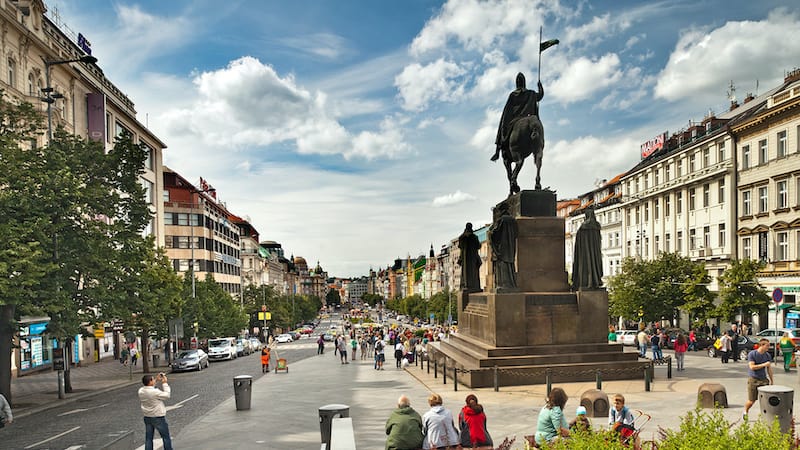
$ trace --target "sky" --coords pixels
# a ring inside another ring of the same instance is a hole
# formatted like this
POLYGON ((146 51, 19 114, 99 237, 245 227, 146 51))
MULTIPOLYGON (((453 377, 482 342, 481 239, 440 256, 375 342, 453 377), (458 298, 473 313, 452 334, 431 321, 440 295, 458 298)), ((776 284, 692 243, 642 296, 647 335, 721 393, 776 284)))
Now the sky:
MULTIPOLYGON (((594 1, 520 0, 289 1, 225 0, 166 1, 46 0, 50 15, 57 14, 67 27, 86 36, 104 74, 134 102, 139 118, 166 144, 163 163, 194 183, 206 178, 232 213, 249 219, 264 240, 280 241, 287 255, 303 256, 313 266, 318 261, 330 276, 357 277, 392 264, 395 258, 415 257, 448 243, 462 232, 467 221, 478 227, 491 222, 491 208, 508 196, 508 182, 501 162, 490 162, 501 112, 518 72, 524 73, 531 89, 540 78, 545 92, 539 111, 546 135, 541 184, 556 191, 559 199, 574 198, 636 165, 641 144, 665 131, 676 132, 714 112, 727 111, 731 91, 740 102, 749 92, 757 95, 780 84, 788 71, 800 66, 800 24, 800 11, 795 0, 594 1), (560 39, 560 43, 539 55, 540 29, 543 40, 560 39)), ((535 166, 529 160, 518 177, 522 189, 534 189, 535 166)))

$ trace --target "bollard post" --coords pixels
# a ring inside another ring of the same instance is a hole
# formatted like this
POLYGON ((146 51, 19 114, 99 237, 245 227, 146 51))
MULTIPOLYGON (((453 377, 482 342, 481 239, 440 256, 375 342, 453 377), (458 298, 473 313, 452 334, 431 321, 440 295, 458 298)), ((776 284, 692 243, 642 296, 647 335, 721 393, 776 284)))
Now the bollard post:
POLYGON ((551 392, 552 384, 552 378, 551 380, 552 374, 551 369, 547 368, 549 369, 546 369, 546 390, 548 398, 551 392))
POLYGON ((494 381, 493 379, 494 385, 494 391, 497 392, 499 391, 498 376, 498 368, 496 364, 494 367, 494 381))
POLYGON ((596 372, 596 389, 598 390, 602 390, 602 377, 601 372, 602 371, 598 370, 596 372))
POLYGON ((446 357, 443 361, 443 368, 442 372, 443 376, 443 384, 446 385, 446 374, 447 370, 446 361, 447 363, 446 357))
POLYGON ((667 376, 668 380, 672 378, 672 358, 670 357, 668 357, 667 376))
MULTIPOLYGON (((644 372, 645 370, 645 391, 650 393, 651 389, 651 385, 650 387, 651 382, 650 377, 650 372, 649 367, 645 367, 644 372)), ((652 365, 649 366, 652 367, 652 365)))
POLYGON ((431 354, 428 354, 427 359, 426 357, 427 367, 427 374, 430 374, 430 364, 431 354))
POLYGON ((453 367, 453 380, 454 392, 457 392, 458 390, 457 367, 453 367))
POLYGON ((434 360, 434 377, 435 379, 438 378, 438 360, 434 360))

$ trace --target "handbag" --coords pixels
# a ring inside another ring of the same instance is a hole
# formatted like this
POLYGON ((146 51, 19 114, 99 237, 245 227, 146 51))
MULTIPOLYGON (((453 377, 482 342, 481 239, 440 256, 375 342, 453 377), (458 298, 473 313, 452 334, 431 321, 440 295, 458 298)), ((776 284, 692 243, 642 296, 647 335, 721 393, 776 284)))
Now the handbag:
POLYGON ((717 338, 713 345, 715 349, 719 350, 720 349, 722 345, 721 340, 720 338, 717 338))

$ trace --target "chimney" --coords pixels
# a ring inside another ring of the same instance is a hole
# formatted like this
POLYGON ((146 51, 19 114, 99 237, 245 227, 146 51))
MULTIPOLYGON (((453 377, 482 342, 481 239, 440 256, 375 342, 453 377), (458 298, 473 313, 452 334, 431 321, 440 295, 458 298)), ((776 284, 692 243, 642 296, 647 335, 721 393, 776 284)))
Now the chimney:
POLYGON ((755 97, 752 93, 748 93, 744 100, 744 104, 746 104, 754 99, 755 97))
POLYGON ((785 77, 785 83, 788 83, 800 80, 800 69, 796 68, 787 73, 785 77))
POLYGON ((731 111, 737 108, 739 105, 737 101, 733 100, 732 102, 731 100, 729 111, 731 111))

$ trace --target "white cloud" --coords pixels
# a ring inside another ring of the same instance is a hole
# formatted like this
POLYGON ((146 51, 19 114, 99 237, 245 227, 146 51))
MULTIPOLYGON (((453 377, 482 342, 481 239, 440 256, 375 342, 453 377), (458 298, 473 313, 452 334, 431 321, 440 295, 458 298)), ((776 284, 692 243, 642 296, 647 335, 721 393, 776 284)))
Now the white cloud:
POLYGON ((465 70, 455 63, 441 58, 434 62, 423 66, 417 63, 406 66, 402 72, 395 79, 395 84, 398 89, 403 108, 410 111, 420 111, 426 108, 430 101, 455 101, 463 95, 464 87, 456 78, 464 74, 465 70))
POLYGON ((471 201, 475 201, 477 198, 470 194, 458 190, 454 193, 448 194, 434 198, 432 202, 432 206, 437 207, 442 207, 454 205, 460 203, 471 201))
POLYGON ((800 40, 788 37, 800 35, 800 21, 796 12, 785 10, 776 10, 765 20, 728 22, 724 25, 708 32, 695 29, 683 33, 671 54, 668 62, 660 74, 655 89, 656 98, 676 101, 687 98, 708 102, 713 98, 721 98, 730 80, 750 86, 760 77, 764 86, 773 86, 780 82, 782 73, 800 60, 800 40), (765 66, 774 68, 774 75, 768 80, 763 79, 765 66))
POLYGON ((584 57, 580 57, 570 62, 568 67, 560 72, 560 76, 552 85, 548 94, 559 101, 566 103, 571 103, 587 99, 597 92, 617 82, 622 76, 619 57, 615 54, 611 53, 594 60, 584 57))
POLYGON ((280 40, 283 45, 298 51, 328 59, 334 59, 339 58, 350 52, 346 39, 335 34, 327 33, 315 33, 307 35, 287 37, 280 40))

